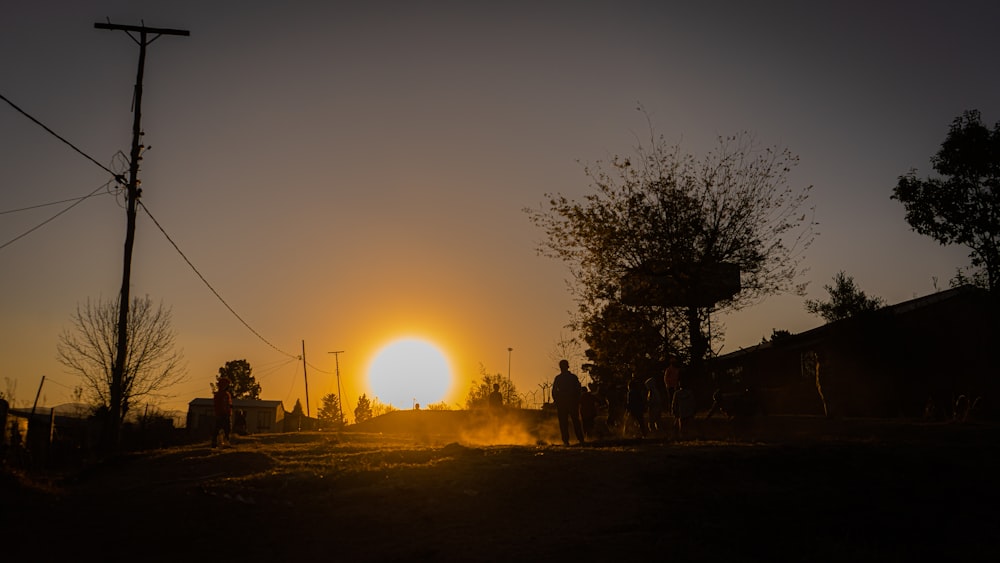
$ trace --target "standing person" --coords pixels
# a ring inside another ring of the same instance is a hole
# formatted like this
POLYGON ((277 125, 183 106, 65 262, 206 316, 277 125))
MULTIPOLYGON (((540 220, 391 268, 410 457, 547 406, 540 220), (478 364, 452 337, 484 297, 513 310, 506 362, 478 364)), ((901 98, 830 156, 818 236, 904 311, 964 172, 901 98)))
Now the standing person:
POLYGON ((680 380, 681 372, 679 362, 676 356, 671 355, 669 359, 669 363, 664 373, 663 379, 666 390, 665 405, 672 405, 673 395, 680 386, 680 380))
POLYGON ((647 426, 655 432, 662 429, 662 416, 665 409, 668 405, 665 403, 664 394, 658 381, 659 378, 654 377, 650 377, 645 380, 644 384, 648 391, 648 406, 649 418, 647 426))
POLYGON ((695 415, 695 405, 693 392, 688 388, 681 384, 674 394, 671 408, 674 418, 674 426, 676 438, 681 440, 683 429, 695 415))
MULTIPOLYGON (((648 427, 646 422, 645 413, 647 406, 647 398, 648 390, 644 383, 635 375, 629 380, 626 406, 628 414, 638 425, 641 437, 645 437, 648 433, 648 427)), ((623 426, 623 435, 628 428, 627 424, 623 426)))
POLYGON ((552 397, 557 409, 557 414, 561 437, 564 445, 569 445, 569 422, 572 421, 574 432, 580 444, 585 443, 580 415, 580 400, 582 387, 578 377, 569 370, 569 362, 564 359, 559 362, 560 373, 555 376, 552 387, 552 397))
POLYGON ((497 411, 501 409, 503 405, 503 399, 502 394, 499 389, 500 388, 499 384, 495 383, 493 385, 493 391, 489 394, 488 399, 488 405, 491 410, 497 411))
POLYGON ((220 445, 219 438, 219 433, 223 432, 223 440, 221 445, 228 445, 230 441, 231 427, 232 403, 232 398, 229 388, 229 378, 223 377, 218 380, 217 388, 213 397, 215 417, 215 430, 213 434, 212 443, 213 448, 220 445))
POLYGON ((625 425, 625 408, 627 397, 627 393, 626 384, 619 382, 615 382, 608 386, 608 390, 605 396, 607 409, 606 425, 610 433, 625 425))
POLYGON ((595 421, 598 414, 599 406, 599 399, 592 389, 584 387, 581 394, 579 410, 584 436, 589 439, 593 439, 595 421))

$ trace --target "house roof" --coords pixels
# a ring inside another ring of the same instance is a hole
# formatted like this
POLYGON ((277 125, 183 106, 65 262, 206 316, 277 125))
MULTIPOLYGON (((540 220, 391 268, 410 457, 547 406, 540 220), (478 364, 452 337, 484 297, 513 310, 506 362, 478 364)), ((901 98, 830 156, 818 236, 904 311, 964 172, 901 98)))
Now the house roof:
MULTIPOLYGON (((970 285, 963 285, 958 287, 936 292, 931 294, 884 307, 868 314, 899 316, 955 299, 967 297, 973 297, 982 298, 989 295, 987 291, 970 285)), ((857 322, 862 317, 852 317, 824 324, 809 330, 789 336, 779 342, 779 346, 792 346, 799 347, 811 345, 822 338, 827 332, 852 322, 857 322)), ((714 360, 732 360, 741 356, 776 346, 773 340, 756 345, 744 348, 719 356, 714 360)))
MULTIPOLYGON (((239 408, 274 408, 283 407, 282 401, 276 400, 263 400, 241 399, 233 399, 233 406, 239 408)), ((211 398, 195 398, 189 402, 189 406, 202 407, 212 407, 215 401, 211 398)))

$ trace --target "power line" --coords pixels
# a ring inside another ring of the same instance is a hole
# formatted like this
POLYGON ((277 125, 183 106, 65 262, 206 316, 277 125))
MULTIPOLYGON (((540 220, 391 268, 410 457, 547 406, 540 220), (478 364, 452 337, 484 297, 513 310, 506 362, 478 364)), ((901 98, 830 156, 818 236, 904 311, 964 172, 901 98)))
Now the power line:
MULTIPOLYGON (((245 321, 220 295, 189 260, 152 215, 143 203, 139 200, 138 204, 156 225, 175 249, 210 290, 229 311, 247 328, 264 343, 280 353, 292 359, 299 359, 302 357, 287 352, 279 348, 265 338, 245 321)), ((118 182, 124 185, 128 182, 123 175, 114 172, 109 168, 103 165, 19 107, 0 93, 0 98, 16 110, 64 143, 111 175, 118 182)), ((72 201, 74 203, 47 220, 0 246, 0 250, 33 232, 71 209, 87 198, 91 197, 102 189, 106 189, 110 181, 96 189, 87 196, 2 212, 0 214, 4 214, 72 201)), ((328 374, 333 373, 321 369, 307 362, 306 364, 321 373, 328 374)))
POLYGON ((294 359, 298 359, 299 356, 291 354, 279 348, 265 338, 240 316, 222 297, 200 272, 167 233, 165 230, 150 212, 141 200, 138 204, 147 215, 193 271, 224 306, 249 330, 259 339, 277 352, 294 359))
POLYGON ((293 358, 284 358, 284 359, 263 365, 263 368, 259 363, 255 371, 255 376, 258 381, 262 383, 272 375, 278 372, 298 359, 293 358))
MULTIPOLYGON (((172 239, 159 222, 152 215, 144 203, 140 201, 138 204, 170 243, 193 271, 224 306, 248 329, 260 340, 276 351, 294 360, 301 360, 303 356, 292 354, 279 348, 265 338, 236 312, 215 289, 200 272, 172 239)), ((306 361, 306 365, 320 373, 332 375, 335 373, 320 368, 306 361)))
MULTIPOLYGON (((79 201, 93 196, 97 190, 85 196, 44 203, 21 208, 0 211, 0 215, 8 214, 31 210, 49 206, 61 204, 62 203, 79 201)), ((104 184, 98 189, 106 187, 110 182, 104 184)))
POLYGON ((71 148, 75 151, 107 172, 120 184, 125 185, 127 182, 123 175, 117 174, 87 154, 67 140, 42 123, 37 119, 16 105, 2 94, 0 94, 0 98, 17 111, 71 148))
MULTIPOLYGON (((62 203, 66 201, 74 201, 74 203, 41 223, 1 245, 0 250, 3 249, 59 217, 83 201, 93 196, 99 191, 107 188, 111 182, 109 181, 96 189, 87 195, 73 200, 65 200, 61 202, 52 203, 62 203)), ((37 207, 43 207, 41 205, 24 209, 31 209, 37 207)), ((46 205, 53 205, 51 204, 43 204, 46 205)))
MULTIPOLYGON (((156 225, 167 239, 192 269, 219 300, 239 321, 264 343, 280 353, 294 359, 300 359, 301 357, 282 350, 273 344, 261 335, 242 318, 219 294, 195 267, 146 208, 140 200, 138 204, 156 225)), ((108 173, 121 185, 129 184, 124 175, 116 173, 93 158, 8 99, 0 93, 0 98, 17 111, 71 148, 108 173)), ((92 196, 99 190, 108 187, 106 183, 86 196, 75 200, 75 203, 46 221, 0 246, 0 250, 41 227, 86 199, 92 196)), ((8 213, 61 203, 72 199, 15 210, 0 213, 8 213)), ((328 374, 334 373, 319 368, 307 362, 305 364, 321 373, 328 374)), ((111 25, 95 24, 95 27, 111 29, 111 25)), ((113 26, 120 29, 128 26, 113 26)))

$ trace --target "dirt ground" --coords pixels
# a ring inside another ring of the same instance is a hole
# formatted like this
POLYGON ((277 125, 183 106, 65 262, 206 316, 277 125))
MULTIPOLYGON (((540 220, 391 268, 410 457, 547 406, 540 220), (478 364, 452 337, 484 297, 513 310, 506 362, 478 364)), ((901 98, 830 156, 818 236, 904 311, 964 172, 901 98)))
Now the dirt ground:
POLYGON ((6 468, 0 474, 0 551, 5 561, 92 557, 102 561, 290 561, 630 561, 901 561, 994 558, 1000 545, 997 480, 1000 472, 996 426, 773 418, 740 427, 722 420, 696 421, 683 440, 606 436, 584 446, 561 446, 553 419, 535 411, 493 420, 461 412, 409 411, 393 413, 340 433, 309 432, 238 437, 232 447, 214 450, 204 443, 132 454, 68 473, 26 474, 6 468))

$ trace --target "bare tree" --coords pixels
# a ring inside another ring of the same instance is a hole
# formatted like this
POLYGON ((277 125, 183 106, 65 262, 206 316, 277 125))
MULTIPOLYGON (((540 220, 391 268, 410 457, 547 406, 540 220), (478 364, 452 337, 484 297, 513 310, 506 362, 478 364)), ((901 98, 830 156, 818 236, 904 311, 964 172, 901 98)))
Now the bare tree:
MULTIPOLYGON (((586 361, 586 356, 580 341, 575 337, 570 337, 560 332, 559 339, 554 342, 552 348, 548 354, 548 358, 551 362, 551 366, 557 366, 560 360, 565 359, 570 362, 570 366, 578 366, 586 361)), ((553 368, 554 373, 557 368, 553 368)))
MULTIPOLYGON (((131 406, 142 400, 159 400, 169 397, 168 389, 186 380, 186 367, 183 363, 183 354, 175 349, 175 334, 171 326, 171 312, 161 304, 154 308, 150 297, 135 297, 129 311, 125 370, 123 376, 119 423, 124 420, 131 406)), ((96 408, 113 412, 111 401, 112 373, 117 346, 119 306, 117 300, 99 300, 93 303, 89 298, 84 306, 78 306, 71 320, 72 326, 61 332, 57 346, 57 360, 75 374, 81 377, 86 398, 96 408)))
POLYGON ((4 377, 5 389, 0 391, 0 399, 7 401, 11 407, 16 407, 17 387, 17 381, 8 377, 4 377))

